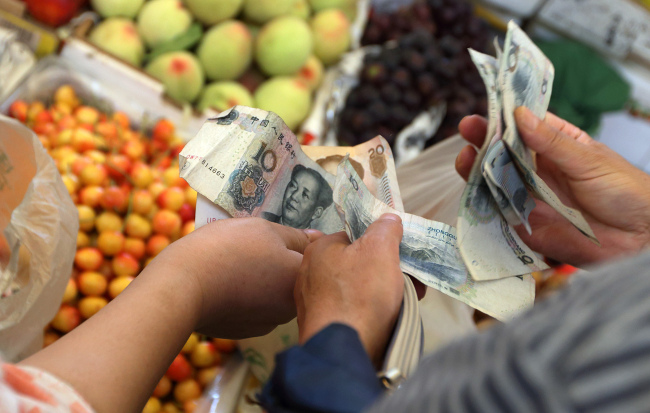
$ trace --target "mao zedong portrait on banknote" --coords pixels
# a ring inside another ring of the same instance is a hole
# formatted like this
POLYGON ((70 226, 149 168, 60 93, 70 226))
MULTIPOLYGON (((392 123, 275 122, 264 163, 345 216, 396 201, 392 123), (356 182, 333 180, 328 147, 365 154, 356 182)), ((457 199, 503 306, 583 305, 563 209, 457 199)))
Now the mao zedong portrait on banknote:
POLYGON ((310 228, 313 220, 320 218, 328 207, 332 204, 333 200, 332 190, 326 180, 317 171, 299 164, 292 169, 291 178, 285 189, 282 202, 280 215, 269 212, 263 212, 261 217, 267 220, 300 229, 310 228))

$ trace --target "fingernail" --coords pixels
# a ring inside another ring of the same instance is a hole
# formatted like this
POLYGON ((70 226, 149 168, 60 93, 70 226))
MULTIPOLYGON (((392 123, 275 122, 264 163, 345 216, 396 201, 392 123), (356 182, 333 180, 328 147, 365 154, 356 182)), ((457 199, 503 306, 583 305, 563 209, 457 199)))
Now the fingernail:
POLYGON ((526 107, 521 106, 515 110, 515 114, 518 126, 523 129, 530 131, 536 130, 541 120, 538 118, 526 107))
POLYGON ((381 215, 379 219, 382 220, 389 220, 399 222, 401 223, 401 219, 398 215, 390 213, 385 213, 381 215))
POLYGON ((312 242, 319 238, 319 237, 323 235, 323 233, 321 231, 313 229, 303 229, 303 231, 307 236, 310 242, 312 242))

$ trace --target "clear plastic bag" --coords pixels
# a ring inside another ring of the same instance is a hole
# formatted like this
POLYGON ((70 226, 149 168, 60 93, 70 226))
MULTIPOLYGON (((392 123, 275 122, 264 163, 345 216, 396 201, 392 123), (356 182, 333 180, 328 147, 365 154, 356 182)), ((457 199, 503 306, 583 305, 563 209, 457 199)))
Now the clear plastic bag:
POLYGON ((42 346, 43 330, 59 308, 62 296, 71 273, 76 246, 76 239, 79 225, 77 211, 54 163, 34 133, 17 121, 0 115, 0 229, 0 339, 0 352, 5 360, 15 362, 35 352, 42 346))

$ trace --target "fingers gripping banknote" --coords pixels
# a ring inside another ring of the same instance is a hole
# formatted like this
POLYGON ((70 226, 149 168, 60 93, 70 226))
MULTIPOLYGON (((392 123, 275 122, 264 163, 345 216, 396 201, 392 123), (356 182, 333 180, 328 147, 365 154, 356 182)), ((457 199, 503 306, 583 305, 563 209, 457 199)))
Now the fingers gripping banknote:
POLYGON ((344 160, 339 166, 334 192, 334 201, 345 225, 345 229, 350 239, 355 240, 362 236, 368 226, 386 212, 396 214, 402 218, 404 233, 400 248, 400 266, 403 271, 427 285, 501 320, 507 319, 522 310, 532 305, 534 297, 534 281, 530 275, 506 278, 502 280, 478 282, 474 281, 467 271, 458 251, 455 229, 451 226, 394 210, 374 197, 357 174, 355 169, 348 160, 344 160))
POLYGON ((544 118, 550 101, 554 74, 554 69, 551 63, 541 51, 514 22, 510 22, 508 26, 503 55, 500 63, 499 78, 499 85, 502 91, 503 111, 506 127, 503 139, 521 173, 523 179, 536 197, 548 204, 569 221, 582 233, 595 243, 599 243, 589 225, 578 210, 565 206, 556 195, 535 172, 535 166, 532 152, 525 146, 518 132, 514 115, 515 109, 520 106, 527 106, 538 118, 544 118))
POLYGON ((508 201, 500 209, 497 200, 502 203, 505 195, 500 198, 494 198, 483 173, 484 159, 489 148, 501 140, 502 129, 500 93, 497 84, 498 63, 495 58, 470 50, 471 56, 478 68, 487 88, 489 117, 487 132, 484 144, 478 154, 469 176, 468 181, 461 199, 457 226, 460 252, 472 278, 477 281, 492 280, 539 271, 548 267, 530 248, 526 246, 512 229, 502 214, 507 211, 508 201))

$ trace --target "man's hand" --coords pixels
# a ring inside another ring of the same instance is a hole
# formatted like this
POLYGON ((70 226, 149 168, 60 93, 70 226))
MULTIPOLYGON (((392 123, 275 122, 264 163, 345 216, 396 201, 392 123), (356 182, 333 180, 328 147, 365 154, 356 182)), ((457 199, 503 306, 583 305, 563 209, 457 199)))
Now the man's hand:
POLYGON ((302 260, 302 254, 311 241, 322 235, 319 231, 296 229, 269 222, 260 218, 222 220, 202 227, 171 245, 149 265, 155 270, 162 271, 167 268, 177 268, 177 276, 196 286, 192 299, 200 303, 200 311, 196 330, 212 336, 224 338, 240 338, 258 336, 268 333, 278 325, 290 321, 296 313, 293 297, 293 290, 302 260))
MULTIPOLYGON (((593 229, 602 246, 594 245, 567 221, 548 205, 539 203, 528 218, 533 231, 531 236, 520 225, 516 229, 523 241, 533 249, 553 259, 578 266, 637 252, 650 245, 650 176, 636 168, 606 146, 594 140, 575 126, 549 113, 544 121, 540 120, 526 108, 521 107, 514 111, 520 135, 528 147, 537 153, 538 174, 566 205, 580 210, 593 229)), ((487 123, 481 116, 470 116, 463 119, 459 126, 462 137, 480 148, 485 138, 487 123)), ((459 154, 456 160, 456 170, 466 181, 477 153, 473 146, 466 146, 459 154)))
POLYGON ((294 293, 297 307, 301 344, 330 324, 335 322, 349 325, 357 331, 364 347, 375 364, 380 365, 390 336, 398 315, 403 296, 403 277, 399 265, 399 247, 403 232, 401 220, 396 215, 384 214, 381 218, 370 225, 363 236, 351 244, 344 232, 323 237, 307 246, 294 293))

